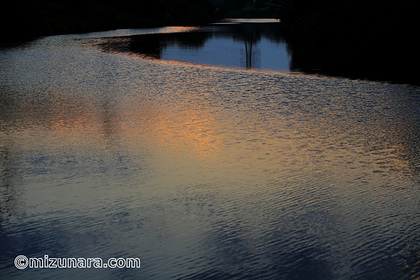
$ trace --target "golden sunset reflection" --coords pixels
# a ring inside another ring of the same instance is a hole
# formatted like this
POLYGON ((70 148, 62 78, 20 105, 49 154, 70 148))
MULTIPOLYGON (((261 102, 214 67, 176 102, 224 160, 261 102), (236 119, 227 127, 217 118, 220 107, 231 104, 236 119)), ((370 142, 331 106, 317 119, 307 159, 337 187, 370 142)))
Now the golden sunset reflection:
MULTIPOLYGON (((268 123, 264 122, 260 115, 250 111, 243 117, 226 120, 221 124, 218 110, 205 105, 209 95, 205 88, 198 94, 191 97, 184 97, 184 104, 166 107, 153 101, 138 98, 138 89, 134 88, 130 94, 119 100, 95 95, 89 97, 76 94, 64 95, 56 95, 30 103, 17 104, 16 110, 21 111, 24 116, 18 127, 28 129, 28 143, 32 142, 29 135, 43 131, 42 142, 46 145, 67 145, 82 146, 89 143, 103 143, 111 139, 115 139, 131 153, 138 153, 148 146, 152 152, 162 155, 164 160, 190 158, 196 160, 192 164, 223 166, 238 168, 251 174, 286 172, 292 169, 321 170, 342 168, 339 172, 358 173, 361 167, 379 176, 391 168, 393 177, 396 181, 406 179, 410 175, 410 163, 403 154, 407 149, 403 141, 382 142, 389 135, 406 135, 404 131, 366 133, 367 138, 353 137, 351 131, 363 131, 366 124, 357 122, 352 124, 350 133, 333 122, 321 119, 306 122, 304 127, 293 119, 277 116, 268 123), (274 137, 273 129, 282 131, 282 137, 274 137), (365 160, 366 154, 371 157, 365 160), (382 148, 377 150, 379 144, 382 148)), ((381 119, 372 117, 369 124, 379 128, 382 124, 381 119)), ((194 80, 188 81, 189 77, 184 77, 184 81, 193 84, 194 80)), ((180 163, 175 160, 173 165, 175 169, 180 163)))
POLYGON ((163 28, 162 28, 159 33, 163 33, 164 34, 169 33, 186 32, 198 30, 200 29, 200 27, 188 26, 168 26, 163 28))
POLYGON ((129 147, 135 148, 139 142, 153 145, 167 152, 171 157, 176 156, 187 156, 192 157, 204 162, 210 162, 215 159, 220 149, 221 143, 221 136, 217 134, 217 122, 210 113, 204 109, 199 109, 195 108, 190 110, 178 109, 171 111, 158 110, 150 107, 139 106, 135 111, 127 112, 123 113, 127 116, 121 124, 122 133, 127 137, 129 147))

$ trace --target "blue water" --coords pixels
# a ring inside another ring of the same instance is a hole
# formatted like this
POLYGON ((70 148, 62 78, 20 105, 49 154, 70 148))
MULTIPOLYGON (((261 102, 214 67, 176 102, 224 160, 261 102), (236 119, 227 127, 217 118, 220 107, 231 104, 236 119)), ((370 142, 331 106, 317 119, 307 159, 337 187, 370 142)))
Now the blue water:
POLYGON ((116 52, 133 54, 146 58, 158 59, 202 65, 221 66, 233 68, 241 68, 263 70, 273 70, 287 72, 291 72, 291 56, 288 50, 288 46, 279 30, 278 22, 263 24, 259 23, 235 24, 215 24, 210 26, 181 28, 155 33, 105 38, 99 45, 106 52, 116 52), (185 31, 183 32, 170 32, 172 31, 185 31))
POLYGON ((138 52, 104 47, 131 41, 132 36, 190 30, 179 27, 142 30, 122 30, 93 34, 46 37, 27 44, 0 50, 0 274, 2 279, 294 279, 416 279, 420 277, 420 191, 420 88, 415 86, 313 76, 293 73, 255 71, 144 59, 138 52), (137 257, 141 259, 141 269, 17 269, 12 261, 19 255, 36 258, 47 256, 60 258, 81 257, 118 258, 137 257))

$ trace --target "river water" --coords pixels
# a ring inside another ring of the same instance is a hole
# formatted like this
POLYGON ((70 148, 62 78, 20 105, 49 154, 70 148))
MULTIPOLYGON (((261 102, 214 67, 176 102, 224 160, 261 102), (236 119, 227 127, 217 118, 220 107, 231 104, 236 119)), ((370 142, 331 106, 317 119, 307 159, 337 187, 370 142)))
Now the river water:
MULTIPOLYGON (((189 63, 149 59, 158 49, 148 53, 132 47, 148 37, 192 31, 188 28, 170 27, 157 29, 125 30, 90 34, 47 37, 26 44, 0 49, 0 279, 418 279, 420 274, 420 88, 415 86, 374 82, 291 73, 242 69, 237 67, 253 68, 239 51, 239 65, 207 66, 208 60, 189 63), (119 258, 137 257, 141 259, 141 269, 17 269, 13 261, 18 254, 33 258, 119 258)), ((264 58, 265 52, 256 47, 257 57, 264 58)), ((270 42, 283 50, 281 41, 270 42)))

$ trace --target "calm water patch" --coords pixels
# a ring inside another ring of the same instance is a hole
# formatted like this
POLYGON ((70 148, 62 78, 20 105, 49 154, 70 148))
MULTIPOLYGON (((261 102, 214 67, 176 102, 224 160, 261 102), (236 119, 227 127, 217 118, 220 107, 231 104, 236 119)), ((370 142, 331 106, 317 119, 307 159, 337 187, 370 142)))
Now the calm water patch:
MULTIPOLYGON (((169 30, 161 30, 157 32, 143 32, 123 30, 117 33, 120 37, 114 35, 103 41, 99 45, 104 51, 134 54, 144 58, 149 58, 204 65, 222 66, 226 67, 289 72, 293 72, 368 80, 372 80, 419 85, 419 80, 412 69, 407 70, 406 61, 397 58, 404 47, 397 47, 393 54, 384 49, 348 39, 344 41, 335 41, 335 38, 308 38, 307 40, 295 38, 290 32, 286 32, 279 21, 274 19, 227 19, 209 26, 189 28, 173 27, 169 30)), ((404 42, 396 42, 390 37, 392 44, 403 46, 404 42)))
MULTIPOLYGON (((420 181, 420 88, 412 86, 341 79, 171 63, 140 58, 144 56, 173 56, 183 40, 189 48, 195 48, 191 41, 208 48, 222 41, 229 48, 246 48, 239 32, 234 39, 224 34, 225 26, 212 35, 202 29, 193 31, 179 27, 142 30, 124 30, 94 34, 47 37, 19 47, 0 50, 0 275, 6 279, 73 279, 77 278, 108 279, 413 279, 420 277, 419 187, 420 181), (139 257, 143 263, 141 269, 16 269, 12 260, 22 254, 31 257, 86 257, 115 258, 139 257), (153 52, 139 51, 147 37, 153 52), (202 39, 189 39, 193 32, 202 39)), ((263 64, 262 41, 282 47, 282 41, 267 31, 253 47, 251 66, 263 64)), ((247 66, 246 52, 231 55, 239 64, 230 66, 247 66)))
POLYGON ((145 34, 117 38, 113 37, 101 44, 102 49, 106 51, 129 53, 149 58, 209 65, 224 66, 238 68, 255 69, 276 70, 286 72, 290 72, 290 58, 286 44, 280 32, 277 20, 242 20, 237 19, 221 23, 211 26, 196 28, 192 30, 178 30, 182 32, 145 34), (245 24, 238 24, 245 21, 245 24))

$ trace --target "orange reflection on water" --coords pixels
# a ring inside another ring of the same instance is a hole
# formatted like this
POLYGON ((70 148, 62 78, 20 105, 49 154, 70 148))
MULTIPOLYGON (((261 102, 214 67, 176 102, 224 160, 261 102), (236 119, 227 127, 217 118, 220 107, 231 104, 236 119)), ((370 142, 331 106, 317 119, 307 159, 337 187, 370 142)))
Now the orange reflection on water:
POLYGON ((167 26, 160 30, 159 33, 165 33, 163 34, 169 33, 186 32, 198 30, 200 29, 199 27, 187 26, 167 26))
POLYGON ((192 108, 188 109, 182 108, 175 108, 165 111, 149 106, 139 105, 131 107, 136 109, 128 112, 121 128, 129 142, 129 146, 133 148, 144 145, 151 146, 161 151, 155 151, 168 153, 170 157, 189 157, 208 162, 214 160, 220 148, 221 142, 220 135, 217 134, 217 123, 209 111, 203 108, 192 108))

